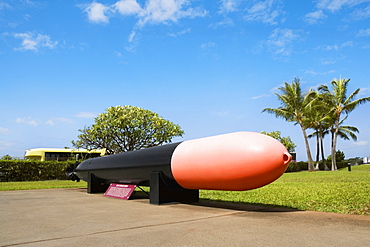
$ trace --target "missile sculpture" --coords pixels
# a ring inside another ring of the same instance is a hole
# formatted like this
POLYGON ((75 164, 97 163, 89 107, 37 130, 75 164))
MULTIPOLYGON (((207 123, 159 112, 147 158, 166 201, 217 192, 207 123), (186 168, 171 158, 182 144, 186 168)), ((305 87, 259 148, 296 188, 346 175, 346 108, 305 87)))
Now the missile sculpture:
POLYGON ((88 182, 88 193, 103 192, 107 189, 110 183, 131 184, 146 186, 150 186, 150 203, 155 204, 174 201, 181 202, 193 202, 199 200, 199 189, 239 191, 250 190, 264 186, 278 179, 285 171, 292 158, 284 146, 274 138, 259 133, 243 131, 227 134, 191 140, 123 153, 86 160, 78 165, 70 174, 73 180, 81 179, 88 182))

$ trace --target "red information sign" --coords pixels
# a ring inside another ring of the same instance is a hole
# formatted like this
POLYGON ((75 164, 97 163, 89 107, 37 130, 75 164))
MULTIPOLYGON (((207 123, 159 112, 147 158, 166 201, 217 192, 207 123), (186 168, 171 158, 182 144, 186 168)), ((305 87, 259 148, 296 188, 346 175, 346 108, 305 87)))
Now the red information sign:
POLYGON ((106 196, 128 200, 132 193, 136 187, 136 185, 118 184, 112 183, 104 194, 104 196, 106 196))

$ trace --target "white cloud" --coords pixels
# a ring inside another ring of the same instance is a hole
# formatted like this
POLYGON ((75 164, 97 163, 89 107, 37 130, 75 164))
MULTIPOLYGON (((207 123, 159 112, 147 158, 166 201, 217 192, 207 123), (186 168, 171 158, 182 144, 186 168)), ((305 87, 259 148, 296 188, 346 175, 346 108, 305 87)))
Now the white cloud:
POLYGON ((305 19, 305 21, 309 24, 317 24, 319 21, 324 19, 328 17, 323 13, 323 11, 321 10, 317 10, 317 11, 306 14, 305 19))
POLYGON ((187 33, 190 33, 191 32, 191 28, 187 28, 187 29, 174 33, 170 33, 169 36, 174 37, 182 36, 183 35, 187 33))
POLYGON ((133 42, 134 39, 136 35, 136 31, 132 31, 130 35, 129 36, 128 40, 130 43, 133 42))
POLYGON ((118 51, 114 51, 113 54, 118 57, 122 57, 124 55, 122 53, 118 51))
POLYGON ((351 15, 352 19, 357 20, 361 20, 366 19, 370 17, 370 5, 365 8, 362 8, 358 9, 351 13, 351 15))
POLYGON ((358 96, 365 96, 366 97, 370 92, 370 87, 366 88, 361 88, 359 94, 358 92, 358 96))
POLYGON ((86 119, 90 118, 94 118, 98 115, 96 113, 88 112, 81 112, 73 116, 80 118, 86 118, 86 119))
POLYGON ((327 45, 326 45, 318 47, 318 49, 324 49, 322 50, 333 51, 331 50, 337 51, 343 49, 343 48, 353 46, 353 42, 352 41, 348 41, 341 44, 327 45))
POLYGON ((277 18, 285 13, 282 9, 282 6, 279 0, 268 0, 264 1, 259 1, 256 3, 251 7, 246 10, 247 14, 244 16, 246 20, 251 21, 257 21, 261 22, 275 25, 278 24, 277 18))
POLYGON ((265 94, 261 94, 263 95, 260 95, 252 97, 253 101, 254 100, 266 97, 270 97, 272 95, 265 94))
POLYGON ((369 142, 367 141, 357 141, 359 142, 354 142, 353 145, 358 146, 368 146, 369 144, 369 142))
POLYGON ((54 121, 63 123, 70 124, 74 123, 74 121, 68 118, 58 117, 53 119, 55 120, 54 121))
POLYGON ((88 14, 88 18, 91 22, 102 23, 108 23, 110 18, 113 13, 118 13, 125 16, 133 15, 138 18, 137 26, 142 27, 148 23, 153 24, 159 24, 172 22, 176 22, 182 18, 193 18, 205 16, 207 12, 203 10, 189 7, 191 1, 187 0, 149 0, 145 1, 145 5, 143 9, 137 1, 138 0, 121 0, 111 5, 106 5, 96 2, 90 4, 83 10, 88 14))
POLYGON ((16 123, 23 123, 33 126, 38 126, 38 124, 36 120, 31 119, 31 117, 22 118, 18 117, 16 119, 16 123))
POLYGON ((138 31, 133 30, 130 34, 128 38, 129 45, 126 46, 125 49, 130 52, 133 52, 135 49, 139 44, 138 39, 139 39, 138 37, 140 33, 136 32, 138 31))
POLYGON ((283 83, 280 84, 270 89, 270 92, 275 93, 279 90, 279 88, 283 87, 286 85, 283 83))
POLYGON ((145 3, 140 5, 137 0, 120 0, 110 5, 105 5, 95 1, 88 5, 83 7, 83 11, 87 13, 89 21, 97 23, 108 23, 110 18, 117 14, 117 13, 124 16, 134 16, 137 20, 136 25, 128 38, 129 45, 125 46, 126 50, 132 52, 138 45, 137 37, 138 29, 142 28, 146 25, 151 24, 168 24, 172 22, 176 22, 180 19, 185 18, 189 18, 204 17, 208 12, 200 8, 191 8, 191 0, 152 0, 140 1, 145 3))
POLYGON ((8 128, 0 127, 0 134, 9 134, 10 132, 10 130, 8 128))
POLYGON ((35 127, 41 124, 46 125, 53 126, 58 123, 64 123, 69 124, 74 123, 74 121, 70 119, 61 117, 53 118, 46 121, 37 121, 31 118, 32 117, 27 117, 23 118, 17 117, 16 119, 16 123, 30 125, 35 127))
POLYGON ((210 28, 217 29, 219 27, 226 27, 233 26, 234 24, 233 20, 231 18, 225 17, 227 18, 223 18, 225 19, 221 21, 216 23, 212 24, 209 25, 210 28))
POLYGON ((90 4, 83 10, 87 13, 88 17, 88 18, 91 22, 102 23, 108 23, 109 21, 107 14, 106 16, 107 13, 110 9, 111 8, 100 3, 94 2, 90 4))
POLYGON ((339 10, 345 7, 352 7, 360 4, 365 2, 369 2, 370 0, 318 0, 316 6, 319 9, 330 10, 328 11, 334 12, 339 10))
POLYGON ((220 12, 223 13, 227 13, 237 11, 237 7, 238 7, 240 1, 236 0, 221 0, 220 3, 221 1, 220 12))
POLYGON ((189 1, 185 0, 148 0, 144 9, 140 14, 140 18, 138 22, 138 26, 143 26, 148 23, 156 24, 161 23, 176 22, 182 18, 192 18, 205 16, 207 12, 198 9, 190 8, 186 8, 185 6, 189 5, 189 1))
POLYGON ((209 42, 201 44, 200 48, 202 49, 206 49, 211 48, 216 46, 216 43, 212 42, 209 42))
POLYGON ((337 72, 335 70, 331 70, 326 72, 317 72, 313 70, 308 70, 304 72, 305 74, 318 75, 323 75, 335 73, 337 72))
POLYGON ((356 36, 359 37, 363 37, 370 36, 370 28, 366 29, 362 29, 358 32, 356 36))
POLYGON ((337 62, 334 60, 328 60, 326 59, 321 62, 322 65, 334 64, 337 62))
POLYGON ((7 9, 11 9, 12 8, 8 3, 0 2, 0 10, 7 9))
POLYGON ((45 124, 50 126, 54 126, 55 124, 55 122, 51 120, 48 120, 48 122, 47 120, 45 124))
POLYGON ((343 12, 342 17, 348 20, 354 20, 356 21, 365 19, 370 17, 370 4, 365 7, 362 5, 365 3, 370 2, 370 0, 317 0, 315 7, 316 10, 305 15, 305 21, 309 24, 315 24, 328 17, 324 14, 324 10, 332 13, 336 13, 345 8, 347 12, 343 12), (355 9, 351 13, 346 9, 355 9), (344 14, 349 13, 349 16, 344 14))
POLYGON ((16 144, 16 143, 11 142, 7 141, 0 140, 0 149, 6 148, 12 146, 16 144))
POLYGON ((295 30, 284 28, 286 29, 277 28, 272 31, 272 33, 269 37, 268 41, 266 43, 268 47, 273 53, 282 55, 286 56, 290 55, 291 51, 292 48, 290 46, 293 41, 301 37, 300 36, 295 30))
POLYGON ((117 10, 120 14, 125 15, 133 15, 138 14, 144 10, 140 7, 140 5, 135 1, 137 0, 120 0, 113 5, 116 11, 117 10))
POLYGON ((70 119, 66 118, 59 117, 57 118, 50 119, 45 122, 46 125, 53 126, 58 123, 61 123, 70 124, 74 123, 74 121, 70 119))
POLYGON ((22 39, 21 47, 20 48, 16 48, 15 50, 32 51, 38 51, 39 49, 40 48, 45 47, 51 49, 55 47, 58 43, 57 41, 52 41, 50 37, 48 35, 44 35, 37 33, 28 32, 26 33, 17 33, 13 35, 15 38, 19 38, 22 39))

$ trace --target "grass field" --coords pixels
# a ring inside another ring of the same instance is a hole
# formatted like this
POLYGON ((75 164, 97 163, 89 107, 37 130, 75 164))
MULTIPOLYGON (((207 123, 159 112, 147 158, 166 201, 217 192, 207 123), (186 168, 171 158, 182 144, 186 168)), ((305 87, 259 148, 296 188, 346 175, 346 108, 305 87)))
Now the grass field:
POLYGON ((229 192, 223 191, 200 191, 201 199, 216 200, 257 205, 265 205, 292 208, 302 210, 307 210, 348 214, 370 215, 370 165, 355 166, 350 173, 346 169, 336 172, 327 171, 286 173, 280 178, 274 182, 261 188, 253 190, 240 192, 234 191, 229 192))
MULTIPOLYGON (((201 200, 208 200, 268 206, 286 207, 301 210, 307 210, 348 214, 366 215, 370 216, 370 165, 352 166, 352 171, 348 173, 347 168, 337 172, 322 171, 310 172, 286 173, 276 181, 268 185, 258 189, 247 191, 218 191, 200 190, 200 196, 201 200)), ((4 182, 0 183, 0 191, 9 190, 22 190, 37 189, 60 188, 87 187, 87 183, 83 182, 78 183, 71 181, 37 181, 35 182, 4 182)))
POLYGON ((77 182, 72 181, 68 180, 51 180, 49 181, 41 181, 19 182, 0 182, 0 191, 17 190, 26 190, 43 189, 64 188, 82 188, 87 187, 87 183, 82 181, 77 183, 77 182))

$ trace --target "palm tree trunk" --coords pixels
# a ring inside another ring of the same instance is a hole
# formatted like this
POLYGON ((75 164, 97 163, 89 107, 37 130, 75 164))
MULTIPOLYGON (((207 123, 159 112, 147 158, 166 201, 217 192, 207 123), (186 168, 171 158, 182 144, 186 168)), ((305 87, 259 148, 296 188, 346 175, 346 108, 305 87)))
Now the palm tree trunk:
POLYGON ((337 171, 336 158, 336 135, 334 135, 332 151, 332 171, 337 171))
POLYGON ((308 169, 309 171, 313 171, 315 170, 314 167, 311 153, 310 149, 307 135, 306 130, 303 125, 303 124, 300 123, 300 126, 304 137, 306 149, 308 161, 308 169))
POLYGON ((319 133, 317 129, 316 142, 316 161, 315 168, 313 169, 318 170, 319 170, 319 166, 320 154, 320 149, 319 134, 319 133))
POLYGON ((321 147, 321 151, 323 166, 325 171, 328 171, 329 169, 326 164, 326 160, 325 158, 324 151, 323 140, 322 133, 320 133, 320 139, 321 147))
POLYGON ((333 171, 337 171, 336 158, 336 150, 337 134, 337 125, 335 129, 333 133, 332 131, 332 147, 331 151, 332 161, 332 165, 331 170, 333 171))

